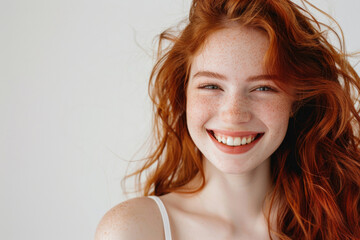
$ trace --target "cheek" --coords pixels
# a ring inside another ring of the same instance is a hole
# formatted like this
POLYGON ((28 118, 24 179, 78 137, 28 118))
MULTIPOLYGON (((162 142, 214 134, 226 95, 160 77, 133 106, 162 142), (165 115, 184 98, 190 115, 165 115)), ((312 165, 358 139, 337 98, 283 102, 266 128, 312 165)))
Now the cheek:
POLYGON ((267 123, 268 126, 277 131, 285 130, 286 131, 290 115, 291 107, 291 102, 286 99, 277 99, 279 100, 269 101, 262 105, 262 109, 257 110, 263 113, 262 116, 263 121, 267 123))
POLYGON ((193 125, 198 125, 203 124, 212 116, 216 109, 218 104, 210 97, 209 98, 202 96, 198 94, 191 94, 191 93, 187 96, 186 105, 186 114, 189 127, 193 125))

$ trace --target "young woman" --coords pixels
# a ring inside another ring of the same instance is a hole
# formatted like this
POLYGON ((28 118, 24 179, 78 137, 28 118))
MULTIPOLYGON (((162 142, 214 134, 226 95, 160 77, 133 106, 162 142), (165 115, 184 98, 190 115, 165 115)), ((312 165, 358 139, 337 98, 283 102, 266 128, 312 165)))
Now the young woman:
POLYGON ((305 9, 288 0, 194 0, 190 12, 188 24, 178 37, 165 32, 160 37, 160 41, 169 40, 173 43, 163 54, 154 67, 149 85, 155 108, 154 136, 157 144, 144 166, 134 174, 141 178, 142 173, 150 171, 143 186, 144 197, 129 200, 116 206, 107 213, 99 224, 96 235, 97 240, 112 239, 167 239, 184 240, 207 239, 360 239, 360 142, 359 138, 360 120, 357 98, 360 90, 360 78, 349 63, 345 52, 332 46, 325 37, 324 29, 333 30, 319 22, 305 9))

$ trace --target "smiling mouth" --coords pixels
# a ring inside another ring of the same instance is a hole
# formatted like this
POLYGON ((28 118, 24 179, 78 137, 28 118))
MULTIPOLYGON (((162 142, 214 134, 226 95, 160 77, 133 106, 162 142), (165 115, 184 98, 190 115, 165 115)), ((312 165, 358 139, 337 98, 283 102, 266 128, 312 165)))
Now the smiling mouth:
POLYGON ((215 133, 215 132, 211 130, 207 130, 210 135, 218 142, 226 146, 234 147, 243 146, 250 144, 258 139, 264 135, 264 133, 258 133, 250 134, 242 136, 234 136, 236 137, 231 136, 223 135, 225 134, 215 133))

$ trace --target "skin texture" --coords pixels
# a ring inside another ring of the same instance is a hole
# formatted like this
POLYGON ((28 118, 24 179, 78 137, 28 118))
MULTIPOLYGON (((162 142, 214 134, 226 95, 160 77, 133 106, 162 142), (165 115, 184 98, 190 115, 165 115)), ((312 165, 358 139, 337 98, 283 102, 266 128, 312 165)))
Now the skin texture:
MULTIPOLYGON (((200 239, 216 240, 221 239, 269 239, 267 226, 264 214, 269 206, 265 195, 271 190, 269 158, 282 142, 286 132, 292 103, 289 96, 280 90, 271 80, 262 78, 250 81, 255 76, 263 75, 266 73, 262 66, 264 56, 268 47, 268 39, 264 33, 254 29, 237 26, 220 30, 211 35, 193 59, 189 81, 187 87, 187 106, 186 110, 188 129, 193 140, 203 155, 206 184, 202 191, 192 194, 170 193, 161 197, 168 211, 173 239, 177 240, 200 239), (231 131, 250 131, 264 134, 253 147, 245 153, 237 154, 225 153, 215 146, 206 129, 217 129, 231 131), (197 74, 204 71, 215 72, 217 76, 206 74, 197 74)), ((100 222, 96 235, 96 240, 135 239, 164 239, 163 227, 159 211, 154 201, 146 198, 136 198, 122 203, 110 210, 100 222)), ((196 177, 185 188, 197 185, 200 178, 196 177)))
POLYGON ((150 240, 163 239, 163 227, 160 213, 155 202, 151 199, 142 197, 144 198, 135 198, 119 204, 114 207, 107 212, 102 219, 99 224, 96 231, 95 238, 97 240, 123 240, 127 239, 132 240, 139 239, 148 239, 150 240))

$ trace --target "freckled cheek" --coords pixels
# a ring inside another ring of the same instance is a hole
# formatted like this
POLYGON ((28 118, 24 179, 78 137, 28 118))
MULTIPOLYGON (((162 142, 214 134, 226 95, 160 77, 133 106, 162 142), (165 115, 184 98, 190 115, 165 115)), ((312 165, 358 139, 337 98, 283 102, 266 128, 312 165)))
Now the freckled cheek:
POLYGON ((204 96, 193 94, 195 95, 188 95, 187 99, 186 112, 188 123, 190 125, 202 125, 213 116, 216 108, 218 104, 211 98, 208 98, 204 96))
POLYGON ((278 100, 280 101, 270 101, 265 103, 261 105, 261 109, 258 109, 258 113, 262 115, 261 119, 269 125, 269 127, 279 128, 281 129, 285 126, 287 125, 290 116, 291 104, 289 101, 284 101, 278 100))

